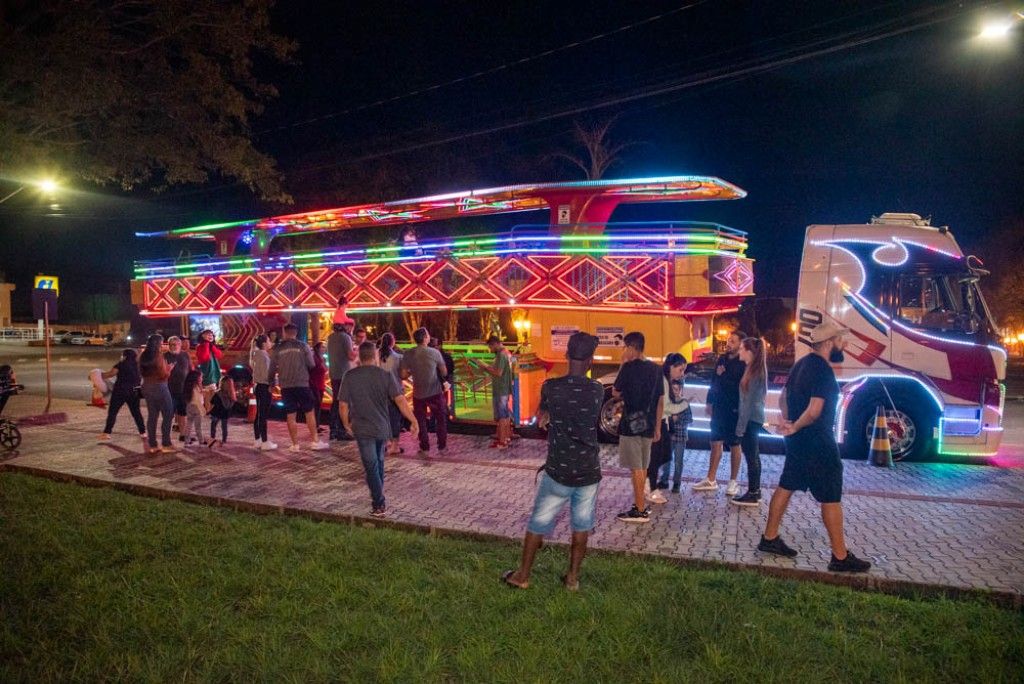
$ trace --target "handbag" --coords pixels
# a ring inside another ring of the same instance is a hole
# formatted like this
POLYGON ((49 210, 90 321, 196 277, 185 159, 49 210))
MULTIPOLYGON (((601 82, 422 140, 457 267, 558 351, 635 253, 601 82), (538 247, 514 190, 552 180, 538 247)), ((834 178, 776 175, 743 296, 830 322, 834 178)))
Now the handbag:
POLYGON ((649 419, 649 412, 650 406, 658 389, 661 379, 660 376, 655 384, 650 397, 643 410, 635 411, 629 413, 625 415, 626 426, 631 434, 635 436, 640 436, 653 429, 649 419))

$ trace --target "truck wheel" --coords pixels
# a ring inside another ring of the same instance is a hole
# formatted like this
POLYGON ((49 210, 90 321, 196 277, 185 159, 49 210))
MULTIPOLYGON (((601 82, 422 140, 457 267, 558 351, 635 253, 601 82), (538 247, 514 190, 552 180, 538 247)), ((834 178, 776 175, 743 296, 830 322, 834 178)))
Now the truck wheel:
POLYGON ((867 459, 878 405, 885 406, 893 460, 923 460, 932 455, 934 448, 933 429, 938 425, 938 415, 931 406, 923 402, 921 398, 893 392, 892 399, 895 409, 886 396, 870 395, 855 401, 846 424, 845 455, 850 458, 867 459))
POLYGON ((605 388, 605 396, 599 414, 597 427, 599 440, 604 443, 618 443, 618 428, 621 416, 622 406, 622 402, 613 398, 611 394, 611 388, 605 388))

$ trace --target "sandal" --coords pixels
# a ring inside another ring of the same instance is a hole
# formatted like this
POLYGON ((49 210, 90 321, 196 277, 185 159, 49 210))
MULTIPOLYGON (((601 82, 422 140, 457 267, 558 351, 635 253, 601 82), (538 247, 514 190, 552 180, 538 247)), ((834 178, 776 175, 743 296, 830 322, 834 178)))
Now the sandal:
POLYGON ((575 592, 580 590, 580 584, 578 579, 571 584, 567 582, 567 574, 562 574, 561 579, 563 584, 566 589, 575 592))
POLYGON ((508 570, 501 574, 501 580, 509 587, 515 589, 527 589, 529 585, 528 583, 524 584, 520 584, 515 582, 511 580, 511 576, 515 574, 515 570, 508 570))

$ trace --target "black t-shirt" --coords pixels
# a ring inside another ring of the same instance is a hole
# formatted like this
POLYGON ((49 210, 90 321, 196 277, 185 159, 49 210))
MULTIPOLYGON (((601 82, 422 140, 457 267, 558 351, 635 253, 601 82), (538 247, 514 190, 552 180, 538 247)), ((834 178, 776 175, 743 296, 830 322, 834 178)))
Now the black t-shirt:
POLYGON ((723 353, 717 360, 714 374, 711 380, 707 401, 715 409, 738 409, 739 403, 739 385, 746 368, 745 363, 738 356, 731 356, 723 353))
POLYGON ((622 417, 619 428, 620 436, 630 436, 653 437, 658 401, 663 394, 663 376, 661 368, 655 363, 641 359, 633 359, 622 366, 614 383, 614 388, 621 392, 623 401, 622 417), (629 429, 628 414, 644 410, 648 415, 648 430, 639 435, 634 435, 629 429))
POLYGON ((809 354, 794 365, 785 385, 787 410, 787 416, 790 421, 796 421, 803 413, 814 396, 824 399, 824 407, 818 419, 788 438, 795 444, 812 445, 823 440, 835 442, 833 431, 839 394, 839 388, 833 369, 822 357, 816 354, 809 354))
POLYGON ((188 373, 191 369, 191 358, 188 352, 184 351, 180 351, 177 355, 170 352, 165 352, 164 356, 167 364, 174 366, 170 373, 168 380, 168 385, 171 392, 179 394, 183 392, 185 379, 188 373))
POLYGON ((601 478, 597 422, 604 395, 604 388, 599 382, 585 377, 570 375, 545 381, 541 388, 540 409, 547 412, 551 418, 548 428, 548 454, 544 469, 551 478, 565 486, 576 487, 587 486, 599 482, 601 478))
POLYGON ((142 379, 137 361, 131 361, 123 360, 114 365, 117 370, 117 372, 113 390, 117 392, 128 392, 141 385, 142 379))

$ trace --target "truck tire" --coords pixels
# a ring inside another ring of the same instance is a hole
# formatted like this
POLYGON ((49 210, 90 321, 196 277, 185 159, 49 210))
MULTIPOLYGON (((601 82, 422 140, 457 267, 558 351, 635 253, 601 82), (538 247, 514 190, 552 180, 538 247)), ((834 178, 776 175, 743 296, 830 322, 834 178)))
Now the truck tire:
POLYGON ((599 440, 603 443, 618 443, 618 426, 621 415, 622 401, 612 398, 611 387, 606 387, 604 397, 598 419, 597 427, 599 440))
POLYGON ((874 428, 877 406, 886 406, 893 460, 926 460, 934 455, 935 443, 933 433, 938 424, 938 413, 930 400, 915 393, 890 389, 892 404, 884 394, 872 392, 856 398, 850 408, 845 426, 844 457, 866 460, 869 454, 871 434, 874 428))

